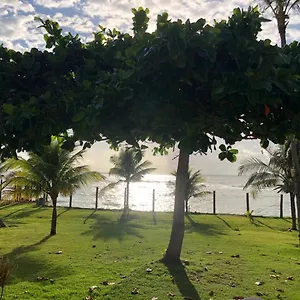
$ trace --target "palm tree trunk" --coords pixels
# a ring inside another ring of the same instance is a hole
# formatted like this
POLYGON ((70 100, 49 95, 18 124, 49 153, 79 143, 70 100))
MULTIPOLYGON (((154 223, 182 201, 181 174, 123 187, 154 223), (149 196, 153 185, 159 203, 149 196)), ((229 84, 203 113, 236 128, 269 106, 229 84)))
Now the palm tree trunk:
POLYGON ((162 261, 168 263, 180 263, 180 257, 184 235, 184 206, 186 191, 186 185, 188 178, 189 154, 180 149, 179 155, 179 159, 178 163, 176 180, 174 209, 173 218, 172 230, 170 239, 168 247, 162 261))
POLYGON ((297 230, 297 226, 296 224, 297 220, 296 215, 295 198, 295 194, 294 193, 290 193, 290 203, 291 209, 292 225, 291 230, 297 230))
POLYGON ((53 205, 52 213, 51 228, 50 233, 51 237, 52 235, 56 235, 57 218, 57 196, 53 198, 51 196, 53 205))
POLYGON ((296 140, 293 140, 291 146, 293 163, 294 169, 295 186, 296 204, 297 208, 298 226, 298 234, 299 244, 300 242, 300 170, 298 153, 298 149, 297 144, 298 144, 296 140))

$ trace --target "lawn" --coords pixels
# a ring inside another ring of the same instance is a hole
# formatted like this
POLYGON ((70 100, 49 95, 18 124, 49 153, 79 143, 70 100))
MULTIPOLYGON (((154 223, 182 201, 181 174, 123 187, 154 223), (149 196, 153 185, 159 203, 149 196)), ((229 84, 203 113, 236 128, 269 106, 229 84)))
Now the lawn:
POLYGON ((201 299, 228 300, 240 296, 260 295, 264 299, 285 299, 300 300, 300 250, 297 244, 297 233, 288 231, 291 221, 287 219, 255 218, 253 225, 246 217, 231 216, 193 215, 186 221, 186 231, 182 253, 183 267, 165 266, 158 261, 167 247, 171 227, 172 213, 157 213, 157 224, 153 224, 152 213, 131 212, 128 221, 119 221, 121 212, 97 211, 59 208, 58 235, 48 238, 50 224, 51 208, 39 208, 31 204, 0 207, 0 216, 10 227, 0 229, 0 255, 7 254, 15 265, 12 276, 6 289, 4 299, 120 299, 201 299), (89 288, 93 286, 97 286, 90 293, 89 288), (138 294, 131 294, 134 289, 138 294), (54 254, 60 250, 62 254, 54 254))

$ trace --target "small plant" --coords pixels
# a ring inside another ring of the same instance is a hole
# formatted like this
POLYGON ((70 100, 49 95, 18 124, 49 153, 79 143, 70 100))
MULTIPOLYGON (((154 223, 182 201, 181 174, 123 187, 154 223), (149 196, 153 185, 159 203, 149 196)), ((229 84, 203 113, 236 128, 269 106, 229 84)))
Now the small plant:
POLYGON ((253 212, 255 210, 250 210, 252 211, 247 211, 245 214, 245 215, 253 225, 254 221, 253 212))
POLYGON ((12 265, 9 260, 9 259, 3 256, 4 257, 0 258, 0 278, 1 292, 0 299, 3 299, 4 294, 4 290, 5 286, 7 283, 11 273, 12 269, 12 265))

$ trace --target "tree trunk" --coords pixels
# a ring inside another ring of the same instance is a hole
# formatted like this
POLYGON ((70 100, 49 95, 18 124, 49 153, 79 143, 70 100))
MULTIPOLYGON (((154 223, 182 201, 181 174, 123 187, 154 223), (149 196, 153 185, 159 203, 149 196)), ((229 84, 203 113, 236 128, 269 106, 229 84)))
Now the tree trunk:
POLYGON ((53 205, 52 213, 51 228, 50 233, 51 237, 52 235, 56 235, 57 218, 57 196, 53 198, 51 196, 53 205))
POLYGON ((186 191, 186 185, 188 178, 189 158, 189 154, 184 152, 183 150, 180 150, 177 171, 175 193, 175 201, 174 206, 173 221, 171 235, 168 247, 162 261, 168 263, 180 263, 180 257, 182 246, 184 234, 184 206, 186 191))
POLYGON ((296 224, 297 220, 296 215, 295 198, 295 194, 294 193, 290 193, 290 203, 291 209, 292 225, 291 230, 297 230, 297 226, 296 224))
POLYGON ((296 204, 297 208, 298 228, 298 234, 299 244, 300 242, 300 169, 298 153, 298 142, 295 140, 293 140, 291 144, 292 155, 294 171, 295 185, 296 204))

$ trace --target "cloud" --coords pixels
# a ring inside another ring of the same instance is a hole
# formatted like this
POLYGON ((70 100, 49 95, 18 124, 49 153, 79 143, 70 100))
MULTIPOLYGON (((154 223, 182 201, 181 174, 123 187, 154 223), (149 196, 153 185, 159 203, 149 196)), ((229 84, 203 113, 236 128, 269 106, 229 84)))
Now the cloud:
POLYGON ((34 4, 46 7, 47 8, 69 8, 75 6, 75 5, 80 3, 80 0, 34 0, 34 4))

